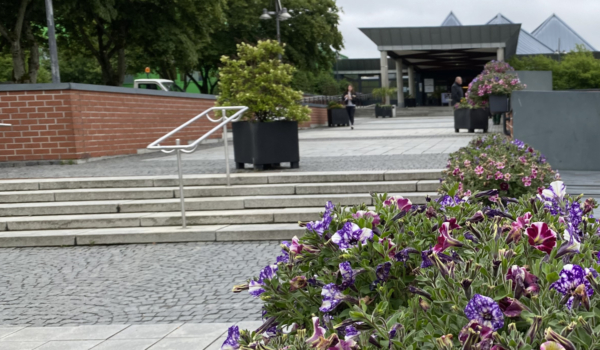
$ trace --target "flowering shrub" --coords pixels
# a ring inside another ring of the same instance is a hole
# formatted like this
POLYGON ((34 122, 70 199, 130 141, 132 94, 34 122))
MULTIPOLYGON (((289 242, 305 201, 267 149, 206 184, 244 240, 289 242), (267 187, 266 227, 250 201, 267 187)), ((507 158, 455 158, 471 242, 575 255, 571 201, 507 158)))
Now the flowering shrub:
POLYGON ((473 106, 479 105, 483 107, 487 107, 489 103, 489 95, 510 95, 512 91, 525 89, 526 85, 521 83, 513 68, 508 63, 501 61, 491 61, 485 65, 484 69, 468 86, 468 90, 465 96, 469 104, 473 106))
POLYGON ((454 106, 455 109, 474 109, 481 108, 481 105, 479 104, 471 104, 467 99, 463 97, 459 102, 460 103, 456 103, 454 106))
POLYGON ((306 224, 305 236, 282 243, 282 251, 275 264, 267 267, 247 283, 234 287, 234 292, 249 291, 264 302, 263 314, 264 324, 254 332, 241 331, 232 326, 222 349, 491 349, 598 349, 600 345, 600 315, 598 270, 599 223, 591 214, 596 205, 595 201, 569 197, 563 182, 555 182, 541 194, 504 205, 500 201, 487 208, 466 198, 459 204, 445 207, 433 200, 422 206, 412 205, 408 199, 374 195, 374 208, 370 210, 365 206, 341 208, 328 203, 322 220, 306 224))
MULTIPOLYGON (((510 141, 499 135, 475 138, 465 147, 450 155, 447 167, 442 173, 443 183, 441 191, 444 196, 441 201, 449 201, 446 196, 451 188, 456 187, 456 193, 457 197, 467 196, 476 191, 497 190, 497 194, 502 197, 512 197, 517 198, 525 194, 536 194, 540 188, 548 186, 550 182, 560 178, 559 174, 553 170, 543 155, 519 140, 510 141)), ((490 196, 489 201, 497 200, 498 196, 490 196)))

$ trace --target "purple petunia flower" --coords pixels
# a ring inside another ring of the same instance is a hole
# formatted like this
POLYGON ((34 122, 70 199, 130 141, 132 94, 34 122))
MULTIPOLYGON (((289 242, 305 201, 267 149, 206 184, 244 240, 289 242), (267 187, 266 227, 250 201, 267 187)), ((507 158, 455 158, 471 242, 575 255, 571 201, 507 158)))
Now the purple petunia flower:
POLYGON ((372 218, 373 220, 372 224, 373 226, 374 227, 378 225, 379 225, 381 219, 380 218, 378 214, 372 211, 364 211, 360 210, 362 211, 357 211, 356 213, 352 214, 353 219, 368 218, 372 218))
POLYGON ((240 346, 239 342, 240 334, 238 326, 233 326, 228 329, 228 335, 221 347, 220 350, 234 350, 239 348, 240 346))
POLYGON ((579 202, 573 201, 570 206, 567 203, 568 212, 569 216, 569 220, 572 225, 573 230, 575 234, 579 235, 581 234, 581 230, 579 228, 580 223, 582 222, 583 216, 583 211, 579 202))
POLYGON ((352 270, 350 262, 344 262, 339 264, 339 270, 342 277, 342 281, 341 288, 345 289, 353 285, 354 285, 356 273, 352 270))
POLYGON ((498 304, 492 299, 488 297, 477 294, 475 294, 466 307, 464 311, 466 316, 469 320, 475 321, 484 326, 491 328, 495 331, 503 327, 504 323, 504 316, 498 304))
POLYGON ((316 233, 320 236, 323 236, 324 232, 328 229, 330 224, 331 224, 332 218, 327 212, 326 214, 321 221, 309 222, 306 225, 307 230, 312 231, 316 233))
POLYGON ((433 266, 433 263, 429 257, 432 251, 431 247, 430 249, 422 251, 421 254, 422 262, 420 267, 423 268, 427 268, 433 266))
POLYGON ((347 326, 345 329, 345 340, 347 341, 359 335, 359 333, 355 327, 351 326, 347 326))
POLYGON ((457 194, 454 198, 448 195, 444 195, 444 196, 438 199, 437 201, 441 206, 442 210, 446 207, 453 207, 465 202, 466 202, 466 200, 462 198, 460 198, 457 194))
MULTIPOLYGON (((276 261, 276 263, 288 263, 289 261, 289 254, 287 250, 282 248, 281 255, 277 256, 276 261)), ((286 241, 282 241, 281 245, 282 245, 288 248, 289 249, 291 245, 290 242, 286 241)))
POLYGON ((305 341, 312 346, 314 344, 318 341, 320 337, 324 337, 326 332, 326 329, 320 326, 320 321, 318 317, 314 317, 312 318, 313 326, 313 335, 305 341))
POLYGON ((336 308, 345 298, 345 297, 340 288, 333 283, 329 283, 331 284, 326 285, 322 288, 322 292, 321 294, 323 298, 321 307, 319 309, 320 311, 325 312, 330 312, 336 308))
POLYGON ((521 150, 525 148, 525 143, 523 141, 516 139, 511 142, 511 143, 515 145, 520 149, 521 149, 521 150))
MULTIPOLYGON (((579 286, 583 284, 588 298, 593 295, 594 291, 591 285, 585 277, 590 272, 597 277, 597 272, 593 269, 583 269, 580 265, 569 264, 564 266, 560 274, 560 279, 550 285, 550 289, 554 289, 564 295, 572 295, 573 293, 579 286)), ((571 296, 567 303, 568 308, 571 308, 574 298, 575 297, 571 296)))
POLYGON ((546 208, 548 208, 552 215, 565 215, 564 208, 562 203, 566 194, 566 187, 562 181, 553 181, 548 188, 549 189, 544 189, 540 197, 544 202, 546 208))
POLYGON ((390 271, 392 266, 391 262, 386 262, 382 264, 379 264, 376 268, 376 280, 372 283, 371 288, 372 290, 378 283, 382 282, 386 282, 389 279, 390 275, 390 271))
POLYGON ((367 244, 367 241, 373 238, 373 230, 366 228, 361 228, 357 225, 350 222, 346 222, 341 230, 337 231, 331 238, 332 242, 336 243, 342 250, 346 250, 353 247, 357 246, 359 242, 364 245, 367 244))
POLYGON ((252 296, 257 297, 264 293, 265 289, 263 288, 265 280, 271 280, 275 276, 278 269, 278 265, 271 265, 267 266, 260 272, 258 281, 253 280, 249 282, 249 292, 252 296))

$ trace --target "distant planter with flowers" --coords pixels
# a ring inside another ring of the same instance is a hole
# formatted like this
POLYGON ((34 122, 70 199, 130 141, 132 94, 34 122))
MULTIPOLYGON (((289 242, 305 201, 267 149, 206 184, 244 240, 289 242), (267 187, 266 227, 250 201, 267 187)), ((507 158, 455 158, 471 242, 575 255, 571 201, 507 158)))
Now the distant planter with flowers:
POLYGON ((474 105, 480 105, 484 107, 488 107, 492 113, 504 113, 510 111, 510 103, 509 99, 512 91, 525 89, 526 85, 521 83, 515 71, 508 63, 501 61, 491 61, 485 65, 484 70, 469 84, 467 92, 465 96, 469 104, 474 105))
POLYGON ((600 344, 600 289, 598 251, 600 247, 599 222, 590 215, 597 205, 594 200, 582 200, 568 196, 563 182, 556 181, 538 195, 522 198, 515 203, 493 202, 489 207, 465 197, 458 203, 439 203, 431 200, 425 205, 414 205, 406 198, 373 195, 374 208, 364 206, 344 208, 328 203, 321 220, 307 223, 305 235, 282 244, 281 255, 253 278, 234 288, 234 292, 247 291, 263 303, 263 326, 253 331, 241 331, 233 325, 221 349, 335 349, 339 350, 362 349, 489 349, 495 350, 538 349, 597 349, 600 344))
POLYGON ((449 155, 447 167, 442 173, 443 184, 441 188, 442 194, 447 194, 449 188, 456 187, 459 196, 464 195, 468 196, 478 191, 496 191, 498 195, 488 198, 493 201, 497 200, 499 196, 517 198, 523 195, 535 195, 553 181, 560 178, 559 174, 555 172, 542 154, 520 140, 509 141, 503 136, 498 134, 493 136, 481 137, 472 140, 468 145, 449 155))
POLYGON ((479 105, 471 105, 466 98, 462 98, 461 101, 454 106, 454 123, 455 131, 459 132, 460 129, 466 129, 470 132, 474 132, 475 129, 481 129, 485 134, 488 129, 488 119, 489 111, 479 105))

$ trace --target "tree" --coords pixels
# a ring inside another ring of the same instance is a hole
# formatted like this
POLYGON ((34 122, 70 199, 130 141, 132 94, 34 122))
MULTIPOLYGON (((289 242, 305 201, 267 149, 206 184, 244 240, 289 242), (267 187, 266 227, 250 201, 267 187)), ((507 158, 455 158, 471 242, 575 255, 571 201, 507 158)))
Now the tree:
MULTIPOLYGON (((287 46, 282 60, 295 66, 299 72, 309 72, 317 74, 321 71, 329 71, 335 59, 335 52, 341 50, 343 43, 342 36, 338 29, 339 19, 339 10, 335 0, 284 0, 284 5, 292 15, 291 19, 281 23, 281 41, 287 46)), ((229 0, 225 13, 226 20, 220 29, 213 34, 211 43, 205 47, 199 54, 199 61, 196 67, 202 77, 202 81, 195 82, 202 93, 213 93, 218 81, 217 71, 221 64, 221 55, 232 56, 236 54, 236 45, 243 43, 255 43, 259 40, 276 38, 276 32, 275 19, 264 21, 258 20, 263 8, 274 10, 272 0, 229 0)), ((295 74, 298 78, 301 73, 295 74)))
POLYGON ((37 76, 39 68, 39 41, 41 36, 42 28, 45 24, 44 15, 44 3, 39 1, 32 2, 32 0, 0 0, 0 49, 3 45, 7 45, 12 58, 12 81, 16 83, 35 83, 37 80, 37 76))
POLYGON ((258 41, 256 47, 243 43, 238 46, 238 59, 231 59, 225 56, 222 58, 223 66, 220 71, 221 80, 219 84, 221 92, 217 100, 218 106, 248 106, 249 110, 244 115, 246 119, 262 122, 274 121, 282 118, 288 120, 302 122, 310 119, 310 108, 300 105, 302 94, 291 87, 291 82, 294 70, 293 66, 279 61, 276 56, 284 52, 283 47, 273 40, 258 41))
POLYGON ((598 88, 600 85, 600 61, 594 57, 592 52, 588 51, 584 46, 580 45, 575 50, 559 57, 555 55, 550 56, 540 55, 530 56, 519 58, 514 56, 511 63, 516 70, 531 70, 552 71, 553 75, 553 88, 556 90, 581 89, 598 88))
POLYGON ((154 65, 162 76, 171 77, 178 66, 193 65, 197 60, 197 53, 208 40, 215 23, 221 23, 221 9, 225 0, 208 1, 182 0, 62 0, 57 7, 58 23, 66 29, 65 34, 60 36, 64 48, 96 58, 101 68, 103 84, 118 86, 123 84, 124 76, 127 69, 127 59, 131 59, 135 66, 154 65))

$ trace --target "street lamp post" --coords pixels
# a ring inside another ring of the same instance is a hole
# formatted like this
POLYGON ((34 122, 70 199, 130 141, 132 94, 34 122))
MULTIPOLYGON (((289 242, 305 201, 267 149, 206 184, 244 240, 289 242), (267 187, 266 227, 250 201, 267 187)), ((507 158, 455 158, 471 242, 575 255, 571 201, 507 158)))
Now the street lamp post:
MULTIPOLYGON (((280 21, 285 21, 291 18, 291 15, 288 13, 287 8, 283 8, 281 4, 280 0, 276 0, 275 3, 276 11, 269 11, 265 8, 263 9, 263 13, 259 18, 262 20, 267 20, 272 19, 273 14, 276 20, 277 40, 279 44, 281 44, 280 27, 280 21)), ((280 53, 278 56, 280 62, 282 58, 280 53)))

